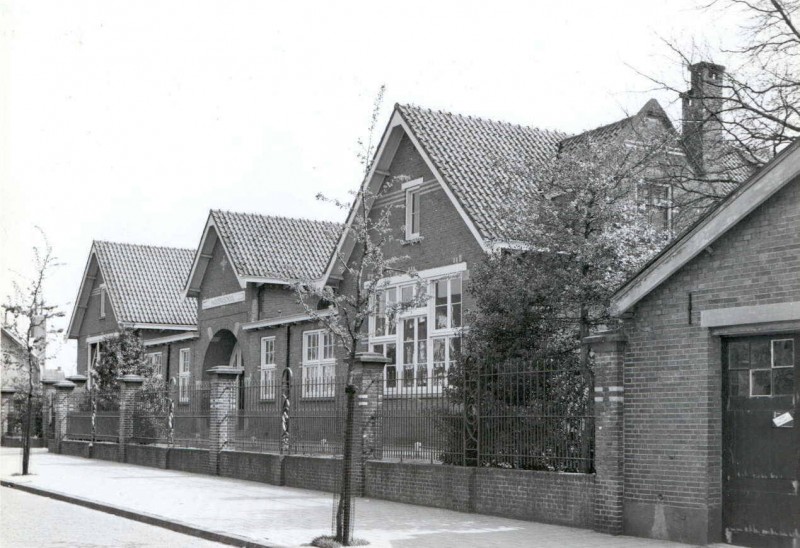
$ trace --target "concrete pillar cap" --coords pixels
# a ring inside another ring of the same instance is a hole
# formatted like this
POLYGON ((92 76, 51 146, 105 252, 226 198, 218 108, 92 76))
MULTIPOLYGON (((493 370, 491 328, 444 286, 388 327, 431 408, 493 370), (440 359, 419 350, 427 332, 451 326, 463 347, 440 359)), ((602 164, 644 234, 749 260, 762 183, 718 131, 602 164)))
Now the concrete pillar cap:
POLYGON ((39 382, 44 385, 53 385, 57 383, 58 381, 54 379, 43 379, 39 382))
POLYGON ((373 352, 360 352, 355 355, 356 360, 365 363, 370 363, 387 364, 391 362, 391 358, 387 358, 380 354, 373 352))
POLYGON ((122 376, 116 379, 123 383, 131 384, 144 383, 145 378, 139 375, 131 374, 127 374, 122 376))
POLYGON ((224 365, 220 365, 207 370, 207 373, 220 377, 225 376, 237 376, 244 373, 244 369, 242 368, 233 367, 224 365))
POLYGON ((76 383, 80 383, 87 382, 88 379, 87 376, 76 374, 77 375, 73 375, 66 377, 66 380, 76 383))
POLYGON ((70 381, 66 380, 63 380, 58 382, 54 385, 56 389, 63 390, 70 390, 75 389, 76 385, 70 381))
POLYGON ((0 391, 1 392, 4 394, 13 394, 17 392, 17 389, 9 387, 10 388, 2 388, 0 391))
POLYGON ((616 331, 605 331, 585 337, 582 341, 585 344, 596 344, 612 342, 626 342, 627 338, 623 332, 614 330, 616 331))

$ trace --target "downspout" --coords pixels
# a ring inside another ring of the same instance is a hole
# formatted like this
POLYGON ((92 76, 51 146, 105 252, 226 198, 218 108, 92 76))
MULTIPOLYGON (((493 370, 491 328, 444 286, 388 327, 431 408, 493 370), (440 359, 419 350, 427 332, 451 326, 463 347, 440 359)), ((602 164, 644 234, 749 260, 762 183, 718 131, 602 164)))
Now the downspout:
POLYGON ((165 375, 164 377, 166 386, 169 386, 170 378, 170 370, 171 352, 172 344, 167 344, 167 352, 165 370, 165 375))

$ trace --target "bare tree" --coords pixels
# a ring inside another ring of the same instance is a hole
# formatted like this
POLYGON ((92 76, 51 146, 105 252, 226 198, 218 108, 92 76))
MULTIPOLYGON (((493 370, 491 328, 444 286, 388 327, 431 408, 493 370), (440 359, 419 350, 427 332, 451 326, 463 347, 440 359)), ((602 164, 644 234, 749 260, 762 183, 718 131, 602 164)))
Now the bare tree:
MULTIPOLYGON (((318 198, 350 212, 342 238, 347 244, 337 251, 333 259, 343 272, 343 282, 338 290, 328 286, 321 286, 310 280, 297 284, 296 289, 301 303, 310 317, 318 322, 334 336, 346 369, 346 406, 342 472, 340 496, 336 513, 336 541, 350 546, 353 520, 352 504, 353 492, 350 463, 353 457, 353 439, 355 399, 357 388, 354 384, 353 372, 357 353, 366 349, 369 318, 379 316, 393 322, 396 314, 427 299, 415 271, 402 267, 407 257, 386 255, 385 251, 394 239, 391 223, 394 207, 371 208, 378 193, 372 192, 365 183, 359 190, 353 193, 353 203, 349 204, 319 195, 318 198), (386 276, 406 274, 412 284, 416 280, 417 288, 412 299, 392 304, 386 309, 378 305, 386 276)), ((382 86, 374 103, 367 142, 359 140, 360 149, 359 158, 364 170, 365 180, 368 175, 375 150, 375 131, 379 116, 384 90, 382 86)), ((407 177, 394 177, 389 185, 401 184, 407 177)))
POLYGON ((51 319, 65 316, 56 306, 47 304, 44 295, 44 283, 54 267, 58 266, 53 250, 43 231, 39 229, 43 242, 42 246, 33 246, 34 266, 34 275, 24 286, 14 282, 14 296, 9 296, 4 308, 13 318, 8 327, 23 344, 22 358, 18 364, 25 378, 26 400, 26 416, 23 428, 23 445, 22 474, 27 475, 29 471, 31 436, 33 425, 33 400, 46 360, 46 350, 48 335, 59 334, 63 330, 49 328, 51 319))
POLYGON ((748 20, 741 28, 741 41, 738 47, 714 51, 707 46, 682 46, 676 40, 664 39, 666 46, 682 65, 690 67, 691 87, 688 92, 653 74, 643 74, 661 89, 681 94, 684 102, 683 137, 691 147, 693 140, 706 140, 706 149, 697 159, 705 178, 710 181, 735 183, 741 174, 736 172, 744 164, 760 167, 777 152, 800 135, 800 0, 715 0, 699 9, 712 10, 739 9, 748 20), (723 55, 730 61, 727 68, 713 63, 713 57, 723 55), (705 79, 705 85, 696 85, 705 79))

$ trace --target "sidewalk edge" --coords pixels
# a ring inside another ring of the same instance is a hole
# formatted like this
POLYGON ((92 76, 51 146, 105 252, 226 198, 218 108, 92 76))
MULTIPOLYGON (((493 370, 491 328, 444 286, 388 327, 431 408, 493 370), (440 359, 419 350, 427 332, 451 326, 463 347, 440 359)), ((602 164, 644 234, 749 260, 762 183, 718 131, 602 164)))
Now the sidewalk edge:
POLYGON ((99 511, 146 524, 163 528, 176 532, 219 543, 246 548, 284 548, 280 545, 265 544, 248 538, 202 529, 186 523, 175 520, 169 520, 150 514, 129 510, 106 504, 66 494, 8 480, 2 478, 0 485, 32 494, 46 497, 99 511))

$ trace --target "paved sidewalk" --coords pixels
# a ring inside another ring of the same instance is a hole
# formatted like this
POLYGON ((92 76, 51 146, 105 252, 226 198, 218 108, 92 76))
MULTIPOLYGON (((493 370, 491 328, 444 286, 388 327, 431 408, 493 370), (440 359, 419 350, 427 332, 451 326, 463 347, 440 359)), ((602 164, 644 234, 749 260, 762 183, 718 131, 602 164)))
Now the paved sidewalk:
MULTIPOLYGON (((11 475, 19 471, 19 450, 4 448, 0 452, 0 474, 4 482, 78 498, 113 507, 127 512, 144 514, 206 531, 229 534, 266 546, 297 546, 307 543, 316 536, 330 534, 333 498, 329 493, 263 484, 259 483, 51 454, 44 450, 36 450, 31 459, 33 475, 24 477, 11 475)), ((594 548, 678 548, 685 545, 669 542, 605 535, 586 530, 362 498, 356 500, 356 537, 367 539, 375 547, 497 547, 516 546, 594 548)))

